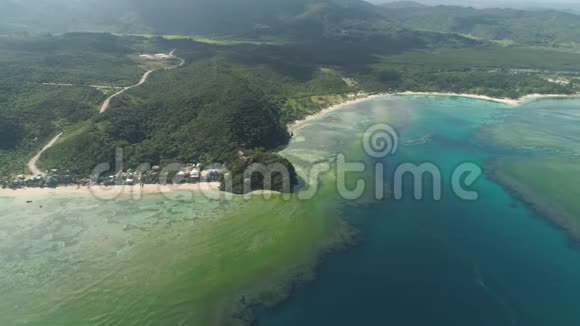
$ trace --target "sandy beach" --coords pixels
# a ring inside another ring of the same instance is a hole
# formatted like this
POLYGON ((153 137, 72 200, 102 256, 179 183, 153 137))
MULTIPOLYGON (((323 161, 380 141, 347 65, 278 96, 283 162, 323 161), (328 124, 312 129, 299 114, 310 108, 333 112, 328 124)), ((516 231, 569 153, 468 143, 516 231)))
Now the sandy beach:
POLYGON ((438 96, 449 96, 462 97, 476 99, 501 103, 512 106, 518 106, 523 104, 534 100, 549 99, 555 99, 562 98, 560 99, 571 98, 580 98, 580 94, 530 94, 522 97, 518 99, 502 98, 496 98, 488 96, 482 95, 473 94, 457 93, 448 93, 426 92, 412 92, 402 92, 392 94, 394 95, 415 95, 438 96))
POLYGON ((306 116, 304 119, 295 121, 289 124, 288 127, 290 130, 294 130, 298 128, 308 121, 316 119, 322 115, 335 110, 342 108, 342 107, 362 102, 375 98, 379 98, 384 96, 391 95, 390 93, 381 93, 379 94, 373 94, 363 95, 343 102, 339 104, 333 105, 323 109, 320 111, 314 114, 306 116))
POLYGON ((409 91, 405 92, 394 93, 393 95, 414 95, 437 96, 449 96, 462 97, 495 102, 502 103, 508 105, 517 106, 523 103, 522 99, 496 98, 488 96, 482 95, 473 94, 453 93, 424 92, 414 92, 409 91))
POLYGON ((315 119, 327 113, 341 108, 350 105, 385 96, 392 95, 415 96, 413 95, 435 96, 462 97, 495 102, 505 104, 511 106, 519 106, 527 102, 544 99, 555 99, 580 98, 580 94, 529 94, 518 99, 502 98, 498 98, 482 95, 463 93, 439 92, 418 92, 406 91, 404 92, 388 93, 370 94, 357 97, 339 104, 333 105, 323 109, 315 114, 310 115, 301 120, 296 121, 288 125, 289 130, 294 130, 298 128, 308 121, 315 119))
POLYGON ((40 196, 60 194, 89 194, 106 197, 110 196, 127 195, 154 194, 158 194, 174 192, 204 192, 219 191, 220 182, 212 182, 210 183, 187 184, 175 185, 164 185, 152 184, 144 185, 143 189, 139 185, 133 186, 110 186, 108 187, 99 185, 93 186, 65 186, 54 188, 25 188, 16 190, 6 189, 0 189, 0 197, 14 198, 40 196))
MULTIPOLYGON (((510 99, 495 98, 487 96, 471 94, 446 93, 428 92, 418 92, 404 91, 406 92, 388 93, 383 93, 363 95, 323 109, 320 111, 314 114, 306 116, 304 119, 295 121, 288 125, 289 130, 295 130, 307 122, 318 118, 323 115, 346 106, 366 101, 372 99, 390 95, 407 95, 444 96, 454 96, 470 98, 489 101, 497 102, 509 105, 516 106, 523 103, 524 98, 518 100, 510 99)), ((529 99, 535 98, 539 98, 543 95, 529 95, 529 99)), ((558 95, 551 95, 552 97, 556 97, 558 95)))
POLYGON ((580 94, 531 94, 523 97, 518 100, 522 104, 529 101, 545 99, 563 99, 580 98, 580 94))

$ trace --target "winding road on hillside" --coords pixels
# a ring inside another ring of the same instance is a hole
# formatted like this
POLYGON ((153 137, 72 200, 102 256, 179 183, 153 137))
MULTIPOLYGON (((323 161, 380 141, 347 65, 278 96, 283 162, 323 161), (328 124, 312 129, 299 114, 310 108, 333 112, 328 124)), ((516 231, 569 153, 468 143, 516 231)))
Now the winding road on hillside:
POLYGON ((137 84, 127 87, 126 87, 107 98, 102 104, 99 110, 99 113, 104 113, 108 109, 110 105, 110 101, 114 98, 133 88, 139 87, 140 86, 146 82, 150 74, 154 72, 156 70, 150 70, 145 73, 137 84))
MULTIPOLYGON (((110 105, 111 100, 129 90, 140 86, 147 82, 150 75, 160 69, 152 69, 145 72, 137 84, 131 86, 125 87, 119 91, 109 97, 103 102, 99 108, 99 114, 106 112, 110 105)), ((37 167, 37 163, 43 153, 53 146, 59 139, 64 133, 63 131, 56 136, 35 155, 27 164, 28 168, 33 175, 46 175, 37 167)), ((185 59, 175 56, 176 49, 173 49, 169 54, 170 58, 179 60, 179 65, 172 67, 166 68, 164 69, 169 70, 181 67, 185 64, 185 59)))
POLYGON ((27 165, 29 170, 30 170, 33 175, 42 175, 44 174, 36 165, 42 154, 56 143, 56 141, 63 135, 63 131, 55 137, 46 145, 29 161, 27 165))
MULTIPOLYGON (((124 88, 118 92, 112 95, 103 102, 99 110, 99 113, 104 113, 109 108, 111 100, 116 97, 131 89, 138 87, 147 82, 150 74, 159 69, 153 69, 146 72, 145 73, 137 84, 130 86, 124 88)), ((182 66, 185 64, 185 60, 174 55, 175 49, 169 53, 170 58, 177 59, 181 62, 177 66, 165 69, 174 69, 182 66)))

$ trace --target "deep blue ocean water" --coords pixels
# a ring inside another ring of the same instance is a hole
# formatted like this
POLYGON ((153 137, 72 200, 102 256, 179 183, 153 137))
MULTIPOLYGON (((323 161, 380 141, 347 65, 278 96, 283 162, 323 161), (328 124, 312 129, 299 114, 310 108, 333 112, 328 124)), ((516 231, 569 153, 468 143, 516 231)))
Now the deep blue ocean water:
MULTIPOLYGON (((444 182, 443 200, 439 201, 429 199, 415 201, 409 191, 402 201, 387 200, 367 205, 345 206, 344 213, 360 231, 360 241, 355 247, 325 257, 318 268, 316 280, 297 286, 287 302, 270 309, 258 309, 258 326, 382 325, 405 326, 580 326, 580 251, 571 246, 564 232, 556 228, 535 212, 484 176, 472 187, 481 194, 478 201, 464 202, 452 194, 448 182, 444 182)), ((482 165, 497 154, 477 138, 479 128, 506 114, 515 114, 511 110, 498 104, 466 99, 423 97, 388 98, 362 103, 328 114, 320 119, 348 121, 355 115, 379 122, 387 120, 383 115, 377 115, 377 105, 406 116, 408 121, 398 126, 403 143, 397 154, 384 160, 390 171, 401 162, 431 162, 439 166, 446 181, 455 166, 466 161, 482 165), (404 140, 429 139, 423 144, 404 145, 404 140)), ((305 126, 303 133, 315 132, 317 125, 305 126)), ((358 137, 353 133, 344 137, 358 137)))

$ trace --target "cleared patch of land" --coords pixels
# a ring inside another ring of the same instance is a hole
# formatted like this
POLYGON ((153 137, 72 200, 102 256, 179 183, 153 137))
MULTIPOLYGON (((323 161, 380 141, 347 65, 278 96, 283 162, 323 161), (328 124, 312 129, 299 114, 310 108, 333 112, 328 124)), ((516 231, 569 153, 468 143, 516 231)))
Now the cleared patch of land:
POLYGON ((283 41, 267 41, 245 40, 236 39, 218 38, 212 38, 201 36, 177 35, 172 35, 140 34, 114 34, 120 36, 134 36, 143 37, 148 39, 157 37, 166 39, 167 40, 191 40, 196 42, 209 44, 216 45, 221 45, 225 46, 230 45, 235 45, 250 44, 254 45, 277 44, 283 44, 283 41))

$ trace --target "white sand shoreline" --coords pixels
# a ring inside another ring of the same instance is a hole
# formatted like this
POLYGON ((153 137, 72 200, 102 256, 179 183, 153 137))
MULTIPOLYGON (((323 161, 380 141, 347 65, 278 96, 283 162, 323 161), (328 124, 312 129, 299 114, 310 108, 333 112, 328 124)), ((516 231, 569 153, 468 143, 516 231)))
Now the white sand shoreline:
POLYGON ((350 105, 385 96, 392 95, 391 93, 380 93, 378 94, 368 94, 364 95, 345 101, 344 102, 327 107, 314 114, 307 116, 303 119, 295 121, 289 124, 288 127, 291 130, 295 130, 302 126, 306 122, 316 119, 325 114, 341 108, 350 105))
MULTIPOLYGON (((96 198, 103 199, 114 199, 123 196, 130 196, 133 198, 139 198, 143 195, 154 194, 179 195, 179 193, 201 194, 206 195, 210 198, 219 198, 222 194, 231 194, 220 190, 220 182, 201 182, 194 184, 181 184, 177 185, 169 184, 165 185, 157 184, 147 184, 142 187, 140 185, 130 186, 126 185, 112 186, 97 185, 91 186, 79 186, 75 185, 65 186, 61 186, 54 188, 37 188, 37 187, 13 189, 0 189, 0 198, 24 198, 28 200, 32 200, 36 197, 44 197, 54 195, 91 195, 96 198)), ((279 191, 257 190, 244 195, 245 196, 269 196, 281 194, 279 191)))
POLYGON ((394 96, 436 96, 461 97, 500 103, 512 106, 519 106, 523 104, 534 100, 549 99, 561 99, 580 98, 580 93, 576 94, 529 94, 518 99, 502 98, 497 98, 483 95, 464 93, 440 92, 421 92, 405 91, 403 92, 370 94, 366 95, 327 107, 316 113, 308 116, 301 120, 294 121, 287 126, 291 130, 295 130, 300 127, 305 123, 311 120, 318 118, 323 115, 346 106, 362 102, 373 99, 391 95, 394 96))
POLYGON ((23 188, 14 190, 10 189, 0 189, 0 197, 9 198, 19 198, 29 196, 39 196, 63 194, 92 194, 99 197, 101 196, 105 197, 119 195, 161 194, 175 192, 198 192, 202 193, 206 192, 219 191, 220 182, 209 182, 207 183, 171 185, 147 184, 142 187, 140 185, 130 186, 104 186, 100 185, 90 186, 62 186, 54 188, 23 188))
POLYGON ((549 99, 553 99, 580 98, 580 94, 531 94, 521 97, 517 99, 505 98, 498 98, 482 95, 464 93, 426 92, 413 92, 407 91, 405 92, 394 93, 391 95, 414 95, 437 96, 462 97, 482 100, 495 102, 513 106, 518 106, 523 104, 534 100, 549 99))
POLYGON ((521 99, 497 98, 492 97, 483 95, 472 94, 462 93, 450 93, 428 92, 415 92, 408 91, 404 92, 395 93, 392 95, 406 95, 413 96, 417 95, 430 96, 438 96, 457 97, 461 97, 481 100, 486 101, 490 101, 504 104, 513 106, 517 106, 523 103, 521 99))

